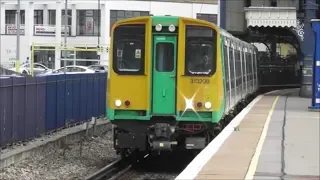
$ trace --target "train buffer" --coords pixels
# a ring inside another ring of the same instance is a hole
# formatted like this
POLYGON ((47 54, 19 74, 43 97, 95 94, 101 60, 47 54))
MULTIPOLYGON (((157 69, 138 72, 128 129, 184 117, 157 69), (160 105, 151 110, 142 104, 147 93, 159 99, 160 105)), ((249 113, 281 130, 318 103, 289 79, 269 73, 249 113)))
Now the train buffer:
POLYGON ((307 110, 312 99, 302 98, 298 96, 299 89, 287 89, 275 91, 259 96, 255 99, 242 111, 231 122, 187 167, 176 178, 177 180, 200 179, 220 180, 225 179, 250 180, 254 179, 261 180, 279 179, 310 180, 320 180, 319 156, 320 148, 319 140, 320 116, 320 112, 314 112, 307 110), (238 127, 236 132, 234 127, 238 127))

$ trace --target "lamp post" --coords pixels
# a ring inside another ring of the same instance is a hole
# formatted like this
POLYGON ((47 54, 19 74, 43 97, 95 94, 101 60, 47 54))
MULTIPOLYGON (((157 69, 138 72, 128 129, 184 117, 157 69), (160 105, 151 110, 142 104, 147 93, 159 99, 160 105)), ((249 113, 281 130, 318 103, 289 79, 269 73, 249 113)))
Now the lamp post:
MULTIPOLYGON (((2 55, 1 52, 1 47, 2 49, 1 42, 1 32, 2 34, 1 27, 2 23, 1 18, 1 10, 0 13, 0 75, 4 74, 4 70, 2 69, 1 58, 2 60, 1 55, 2 55)), ((2 4, 1 0, 0 3, 0 9, 2 5, 2 4)))
POLYGON ((99 64, 101 64, 101 53, 103 52, 100 52, 100 33, 101 35, 100 30, 101 16, 101 4, 100 0, 98 0, 98 50, 97 54, 99 55, 99 60, 100 58, 99 64))
POLYGON ((311 25, 313 30, 315 34, 315 46, 313 60, 313 75, 312 92, 312 105, 308 107, 311 111, 312 110, 320 111, 320 19, 312 19, 311 21, 311 25))
MULTIPOLYGON (((20 23, 21 23, 20 18, 20 0, 18 0, 17 7, 16 17, 17 19, 17 30, 16 37, 17 35, 16 52, 16 62, 18 62, 18 61, 20 62, 20 23)), ((20 64, 19 62, 18 64, 20 67, 20 64)), ((15 64, 17 65, 17 63, 15 64)))
MULTIPOLYGON (((66 53, 67 45, 67 35, 68 19, 68 0, 65 0, 65 4, 64 19, 64 48, 65 48, 64 53, 64 57, 66 60, 67 51, 66 53)), ((64 68, 64 74, 66 74, 66 61, 65 59, 63 64, 64 68)))

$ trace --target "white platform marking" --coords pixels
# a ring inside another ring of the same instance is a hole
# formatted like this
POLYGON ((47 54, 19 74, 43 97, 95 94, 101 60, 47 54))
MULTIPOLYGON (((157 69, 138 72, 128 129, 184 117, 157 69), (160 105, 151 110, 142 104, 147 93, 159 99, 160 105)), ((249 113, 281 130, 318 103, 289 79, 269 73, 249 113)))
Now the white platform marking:
POLYGON ((262 132, 257 146, 253 157, 251 160, 250 165, 246 174, 245 179, 246 180, 251 180, 254 178, 254 174, 255 174, 259 159, 262 149, 264 142, 265 141, 268 130, 269 124, 271 120, 272 115, 275 108, 275 106, 278 100, 279 96, 277 96, 273 103, 268 115, 267 119, 264 125, 263 131, 262 132))

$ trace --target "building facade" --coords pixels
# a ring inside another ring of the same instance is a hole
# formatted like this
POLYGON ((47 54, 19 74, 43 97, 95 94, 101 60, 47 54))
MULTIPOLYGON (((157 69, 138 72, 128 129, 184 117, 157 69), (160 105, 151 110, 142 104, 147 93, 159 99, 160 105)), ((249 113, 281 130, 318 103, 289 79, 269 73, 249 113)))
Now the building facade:
MULTIPOLYGON (((186 3, 171 2, 141 1, 117 1, 101 0, 99 5, 97 0, 93 1, 77 0, 68 0, 67 22, 65 22, 65 1, 55 0, 46 0, 48 1, 35 0, 31 1, 21 0, 20 11, 21 23, 20 34, 20 62, 24 62, 27 58, 31 57, 31 47, 32 43, 43 44, 54 44, 56 45, 64 43, 64 34, 66 31, 67 37, 67 44, 73 44, 78 47, 85 47, 96 48, 100 43, 100 46, 108 46, 110 39, 110 30, 113 24, 117 21, 127 18, 148 15, 164 15, 181 16, 201 19, 209 21, 214 23, 218 23, 218 4, 214 1, 203 1, 207 3, 190 2, 186 3), (67 28, 65 29, 65 24, 67 24, 67 28)), ((1 65, 9 67, 13 65, 16 60, 17 41, 16 37, 17 29, 17 20, 16 16, 17 8, 17 2, 10 0, 2 0, 0 6, 1 42, 1 65)), ((50 50, 34 51, 34 60, 51 68, 59 68, 62 64, 62 55, 65 57, 61 51, 51 47, 43 47, 50 50)), ((76 59, 86 59, 89 61, 76 61, 76 65, 90 65, 94 63, 107 64, 108 60, 108 52, 104 52, 98 55, 96 52, 83 51, 67 53, 67 59, 71 58, 76 59)), ((67 61, 67 64, 71 64, 75 61, 67 61)))

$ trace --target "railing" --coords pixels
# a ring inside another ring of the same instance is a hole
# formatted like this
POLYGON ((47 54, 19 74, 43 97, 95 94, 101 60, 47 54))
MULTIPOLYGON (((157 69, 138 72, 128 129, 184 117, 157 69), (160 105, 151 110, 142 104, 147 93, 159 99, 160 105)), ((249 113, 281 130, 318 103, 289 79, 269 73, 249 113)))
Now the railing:
POLYGON ((105 116, 106 98, 106 73, 97 73, 93 74, 69 74, 51 75, 39 77, 0 77, 0 148, 14 143, 28 140, 42 135, 51 132, 90 120, 93 117, 101 117, 105 116))

